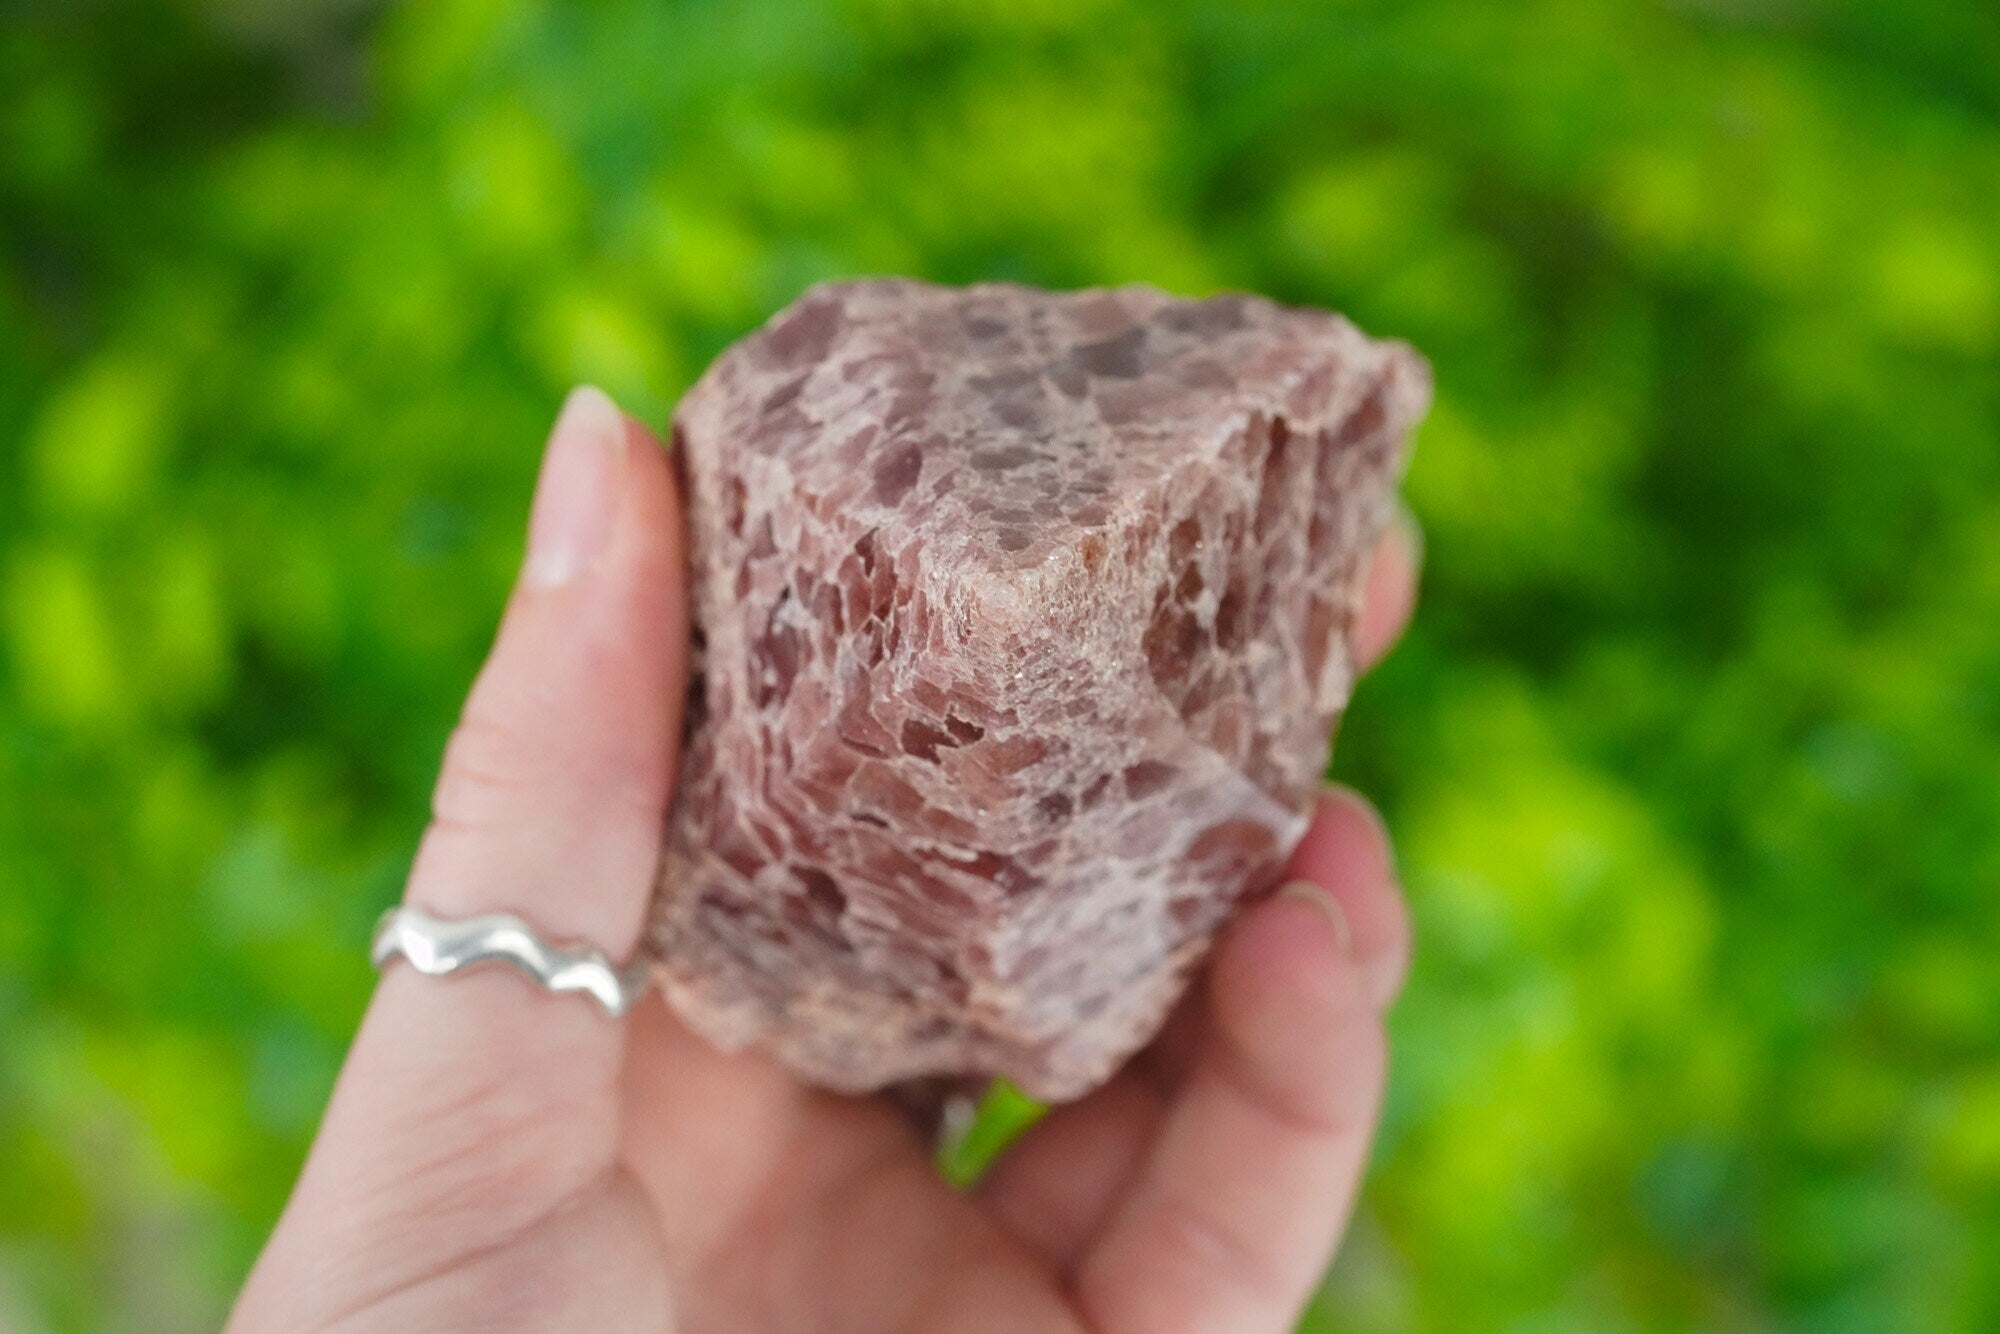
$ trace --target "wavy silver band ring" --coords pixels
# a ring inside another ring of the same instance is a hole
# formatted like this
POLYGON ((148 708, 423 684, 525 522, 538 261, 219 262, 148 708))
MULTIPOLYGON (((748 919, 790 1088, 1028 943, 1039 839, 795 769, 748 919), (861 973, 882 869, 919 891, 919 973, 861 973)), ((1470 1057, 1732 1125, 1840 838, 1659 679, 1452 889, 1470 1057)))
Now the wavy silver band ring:
POLYGON ((550 993, 585 993, 614 1018, 626 1014, 645 991, 650 972, 641 962, 619 970, 601 950, 585 945, 551 945, 521 918, 505 913, 485 914, 457 921, 440 918, 406 904, 388 910, 378 924, 370 951, 373 964, 380 971, 399 956, 425 976, 442 976, 485 963, 508 963, 550 993))

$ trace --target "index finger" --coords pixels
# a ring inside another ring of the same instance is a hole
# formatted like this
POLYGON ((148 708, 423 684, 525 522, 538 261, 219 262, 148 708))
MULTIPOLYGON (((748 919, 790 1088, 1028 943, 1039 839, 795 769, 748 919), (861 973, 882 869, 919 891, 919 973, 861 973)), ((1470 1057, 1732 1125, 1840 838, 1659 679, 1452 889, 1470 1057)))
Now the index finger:
MULTIPOLYGON (((674 771, 687 668, 679 508, 671 472, 657 442, 593 389, 573 393, 552 434, 537 491, 526 562, 490 657, 474 686, 448 752, 404 902, 450 921, 501 911, 523 917, 548 944, 588 943, 623 964, 638 946, 674 771)), ((321 1273, 332 1255, 362 1284, 383 1288, 437 1265, 439 1246, 468 1250, 517 1234, 599 1180, 617 1155, 624 1028, 582 996, 548 994, 509 968, 484 968, 437 979, 391 961, 350 1051, 319 1136, 261 1268, 321 1273)))

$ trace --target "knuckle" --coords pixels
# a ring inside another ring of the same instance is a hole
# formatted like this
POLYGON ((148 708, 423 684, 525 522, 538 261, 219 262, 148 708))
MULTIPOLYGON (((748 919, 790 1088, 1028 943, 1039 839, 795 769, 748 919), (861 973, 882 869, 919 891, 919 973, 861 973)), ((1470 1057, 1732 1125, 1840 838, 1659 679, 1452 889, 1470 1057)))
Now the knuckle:
POLYGON ((1377 1093, 1387 1070, 1387 1037, 1379 1019, 1369 1014, 1280 1048, 1242 1043, 1233 1044, 1234 1059, 1224 1071, 1243 1098, 1271 1121, 1314 1139, 1344 1138, 1364 1132, 1372 1118, 1377 1093))
POLYGON ((1210 1303, 1228 1308, 1261 1307, 1289 1299, 1287 1277, 1279 1271, 1261 1238, 1229 1224, 1200 1202, 1176 1193, 1162 1193, 1154 1202, 1153 1240, 1167 1263, 1195 1280, 1191 1286, 1223 1300, 1210 1303))
POLYGON ((529 796, 536 772, 534 742, 514 725, 475 709, 468 709, 448 742, 438 783, 433 793, 432 812, 438 824, 483 829, 515 817, 529 796))
POLYGON ((655 827, 663 815, 670 786, 665 754, 630 745, 598 753, 581 753, 574 743, 552 738, 475 708, 468 709, 448 743, 431 804, 435 825, 474 832, 516 827, 525 819, 563 813, 565 825, 597 827, 623 822, 655 827))

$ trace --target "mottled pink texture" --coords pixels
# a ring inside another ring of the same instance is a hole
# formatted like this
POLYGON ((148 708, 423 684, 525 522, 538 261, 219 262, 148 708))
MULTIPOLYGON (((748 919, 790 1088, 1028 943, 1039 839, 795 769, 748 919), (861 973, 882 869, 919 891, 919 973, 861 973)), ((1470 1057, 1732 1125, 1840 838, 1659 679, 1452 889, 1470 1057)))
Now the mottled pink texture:
POLYGON ((1190 302, 1140 287, 1058 294, 998 283, 961 290, 887 279, 820 286, 719 358, 679 407, 674 437, 686 472, 701 672, 649 937, 669 1000, 692 1027, 726 1048, 759 1042, 812 1081, 850 1091, 929 1074, 1004 1074, 1041 1097, 1071 1098, 1100 1082, 1153 1033, 1220 927, 1245 898, 1269 889, 1299 837, 1353 678, 1352 643, 1365 563, 1389 514, 1405 435, 1428 401, 1428 370, 1405 346, 1368 340, 1339 317, 1234 295, 1190 302))

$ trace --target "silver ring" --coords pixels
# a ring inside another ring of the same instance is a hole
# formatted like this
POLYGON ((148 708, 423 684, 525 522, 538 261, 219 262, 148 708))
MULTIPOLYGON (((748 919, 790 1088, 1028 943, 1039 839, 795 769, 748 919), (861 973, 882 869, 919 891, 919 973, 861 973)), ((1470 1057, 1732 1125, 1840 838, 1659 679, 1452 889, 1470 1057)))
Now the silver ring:
POLYGON ((475 965, 497 962, 512 965, 544 989, 554 993, 584 992, 614 1018, 626 1014, 645 991, 651 972, 640 962, 620 971, 601 950, 585 945, 553 946, 523 920, 510 914, 494 913, 453 921, 433 916, 419 908, 404 905, 393 908, 383 915, 372 940, 371 960, 379 971, 399 956, 425 976, 444 976, 475 965))

